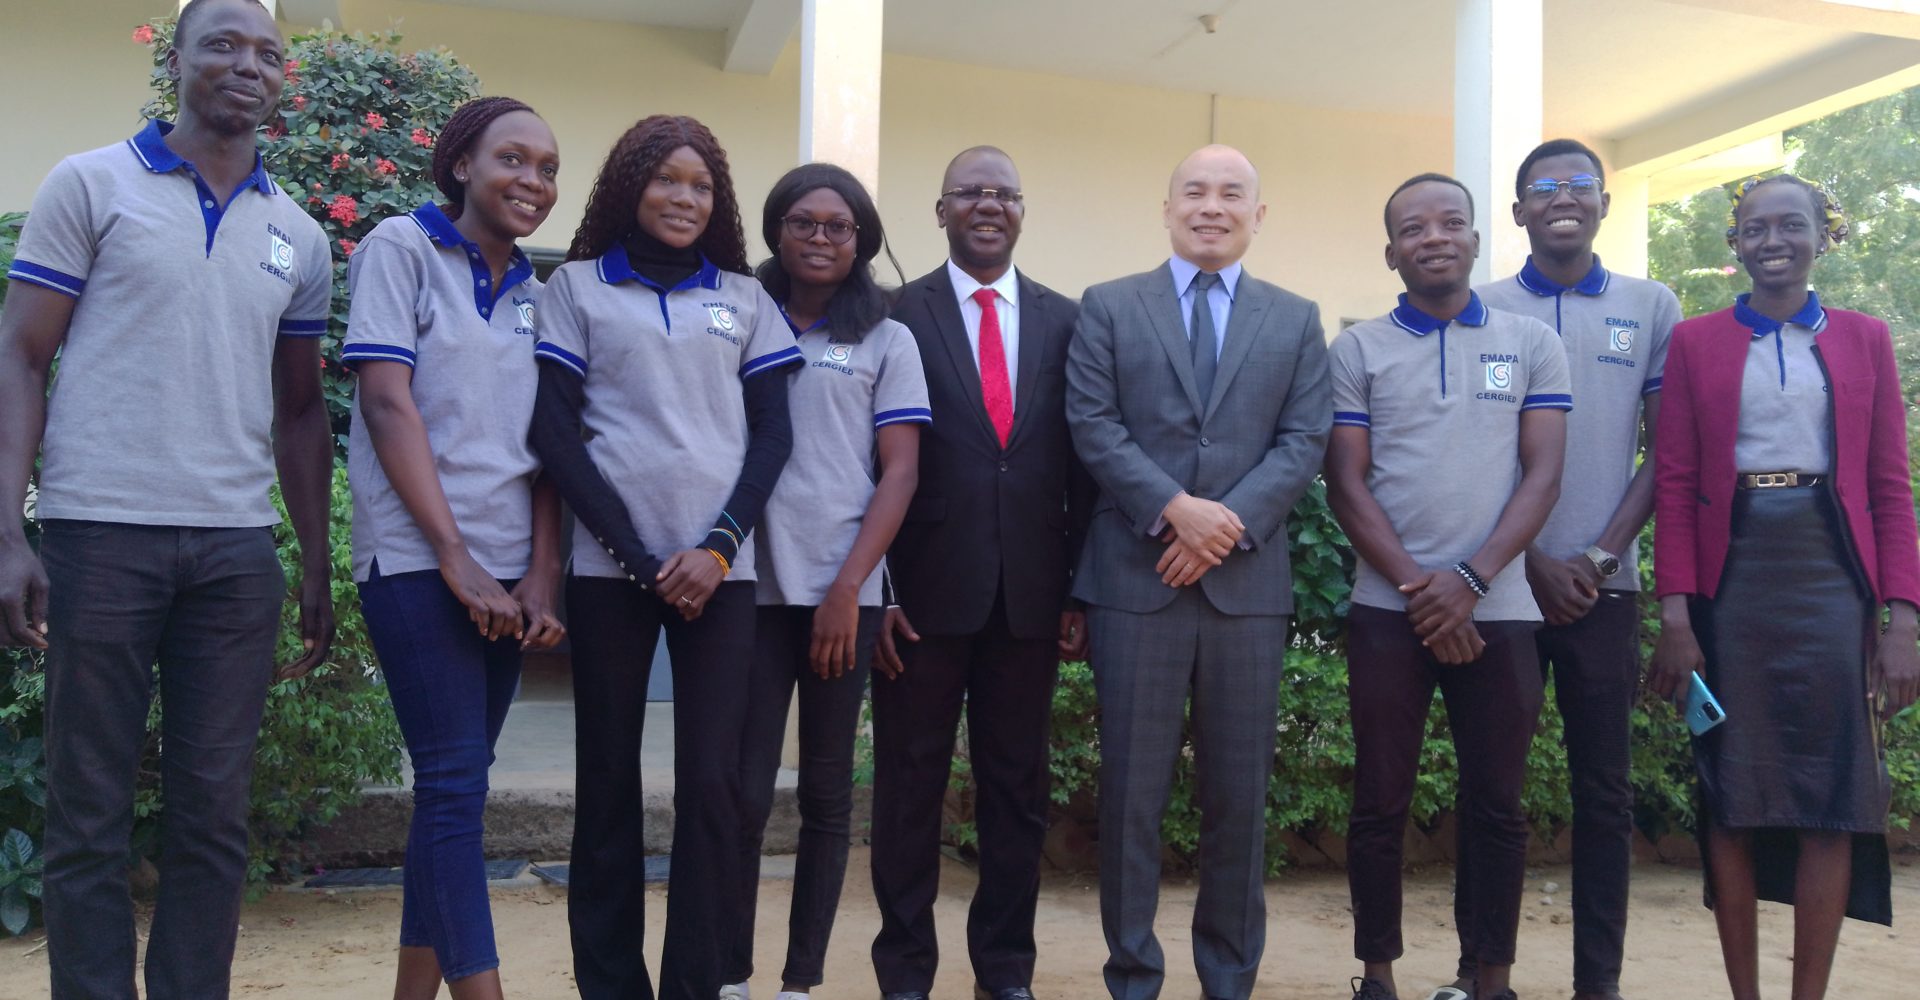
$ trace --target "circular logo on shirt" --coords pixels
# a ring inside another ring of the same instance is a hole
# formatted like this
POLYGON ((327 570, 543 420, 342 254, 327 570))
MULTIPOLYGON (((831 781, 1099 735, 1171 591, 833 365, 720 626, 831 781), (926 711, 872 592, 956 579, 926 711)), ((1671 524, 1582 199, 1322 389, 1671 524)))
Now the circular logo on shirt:
POLYGON ((722 331, 730 332, 734 329, 735 323, 732 311, 724 306, 710 306, 709 311, 715 326, 722 331))
POLYGON ((1511 388, 1511 362, 1489 362, 1486 366, 1486 385, 1488 389, 1505 390, 1511 388))
POLYGON ((1622 327, 1611 327, 1610 332, 1610 345, 1612 350, 1617 353, 1630 353, 1633 344, 1634 334, 1633 329, 1622 327))
POLYGON ((290 243, 275 235, 270 234, 271 246, 271 260, 273 264, 283 270, 290 270, 293 265, 294 252, 290 243))
POLYGON ((834 344, 829 346, 825 354, 826 360, 844 365, 850 362, 852 346, 845 344, 834 344))

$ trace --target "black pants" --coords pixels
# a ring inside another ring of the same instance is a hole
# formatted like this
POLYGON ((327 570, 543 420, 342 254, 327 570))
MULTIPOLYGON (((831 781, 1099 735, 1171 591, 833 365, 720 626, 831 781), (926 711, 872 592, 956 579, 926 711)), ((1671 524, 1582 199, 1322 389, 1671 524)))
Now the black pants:
POLYGON ((753 638, 754 588, 751 582, 721 583, 699 619, 686 623, 654 593, 622 580, 576 577, 567 582, 576 718, 576 820, 571 855, 569 916, 576 983, 583 1000, 653 1000, 655 993, 641 952, 645 899, 640 752, 652 651, 664 627, 674 676, 674 829, 671 878, 658 995, 666 1000, 712 1000, 723 981, 724 909, 739 843, 739 734, 745 718, 745 685, 753 638))
MULTIPOLYGON (((1627 920, 1634 800, 1630 777, 1630 716, 1638 685, 1638 613, 1636 593, 1606 589, 1586 616, 1566 626, 1544 626, 1535 637, 1543 672, 1552 671, 1568 757, 1573 808, 1572 900, 1574 937, 1574 992, 1604 994, 1618 991, 1627 920)), ((1456 923, 1462 934, 1460 976, 1474 977, 1476 946, 1464 935, 1470 924, 1464 906, 1473 893, 1468 855, 1463 851, 1456 872, 1456 923)))
POLYGON ((978 831, 979 882, 969 913, 967 937, 976 983, 990 990, 1030 985, 1036 954, 1033 931, 1048 802, 1048 735, 1058 658, 1056 639, 1023 639, 1010 636, 1001 597, 980 633, 968 636, 925 636, 917 643, 899 641, 906 672, 896 679, 874 678, 875 775, 871 864, 882 924, 871 951, 881 992, 930 990, 939 959, 932 906, 938 891, 942 810, 963 701, 966 709, 978 831))
POLYGON ((1442 666, 1422 644, 1405 613, 1355 605, 1350 614, 1348 640, 1349 691, 1356 752, 1355 797, 1348 832, 1348 874, 1355 918, 1355 957, 1364 962, 1391 962, 1403 953, 1401 933, 1403 838, 1434 690, 1437 683, 1447 711, 1459 772, 1458 842, 1461 867, 1471 867, 1470 892, 1460 903, 1462 939, 1472 943, 1478 964, 1512 964, 1524 882, 1528 826, 1521 808, 1526 758, 1544 695, 1532 622, 1500 621, 1477 623, 1487 648, 1474 663, 1442 666))
POLYGON ((248 806, 253 757, 271 675, 279 614, 287 589, 269 528, 189 528, 52 520, 45 522, 41 553, 50 584, 45 743, 48 789, 43 902, 54 1000, 133 1000, 136 940, 127 874, 135 786, 157 663, 163 709, 160 886, 145 961, 146 996, 152 1000, 223 1000, 227 995, 248 857, 248 806))
POLYGON ((882 611, 877 607, 860 607, 854 670, 827 680, 814 673, 809 656, 815 607, 772 605, 758 607, 754 654, 749 676, 747 719, 741 741, 743 843, 737 869, 740 880, 734 915, 737 921, 727 965, 729 983, 746 981, 753 973, 753 946, 763 833, 771 811, 789 707, 797 686, 799 694, 799 761, 797 798, 801 822, 782 983, 811 987, 824 982, 824 960, 844 881, 851 833, 853 750, 882 611))

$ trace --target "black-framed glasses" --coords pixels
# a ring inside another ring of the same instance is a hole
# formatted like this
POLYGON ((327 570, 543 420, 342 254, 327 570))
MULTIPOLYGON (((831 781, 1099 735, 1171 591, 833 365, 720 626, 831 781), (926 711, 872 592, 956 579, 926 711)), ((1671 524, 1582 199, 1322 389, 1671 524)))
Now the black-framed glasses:
POLYGON ((817 232, 824 230, 829 242, 836 245, 844 245, 852 239, 859 227, 851 221, 843 218, 835 218, 822 222, 803 215, 795 214, 784 218, 783 223, 788 234, 796 240, 803 242, 811 240, 817 232))
POLYGON ((1024 195, 1018 188, 1000 188, 977 185, 967 185, 953 188, 942 192, 942 197, 952 197, 961 202, 971 204, 976 203, 983 198, 990 198, 1009 208, 1023 204, 1024 195))
POLYGON ((1568 179, 1542 178, 1529 184, 1526 189, 1529 197, 1535 200, 1549 200, 1563 190, 1577 197, 1597 194, 1603 188, 1600 179, 1590 174, 1577 174, 1568 179))

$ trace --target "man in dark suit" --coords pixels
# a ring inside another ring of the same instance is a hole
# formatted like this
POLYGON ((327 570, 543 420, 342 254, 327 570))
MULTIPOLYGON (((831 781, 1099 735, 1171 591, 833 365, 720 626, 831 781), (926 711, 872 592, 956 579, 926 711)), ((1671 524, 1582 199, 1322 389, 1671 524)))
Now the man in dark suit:
POLYGON ((1264 810, 1292 591, 1284 521, 1321 464, 1331 422, 1325 342, 1315 304, 1244 273, 1240 262, 1264 216, 1254 167, 1230 146, 1207 146, 1188 156, 1173 174, 1164 213, 1174 252, 1168 264, 1087 290, 1068 361, 1068 418, 1077 452, 1100 489, 1073 591, 1089 608, 1096 687, 1101 707, 1100 849, 1101 913, 1109 951, 1104 977, 1114 1000, 1150 1000, 1160 993, 1165 959, 1153 931, 1161 858, 1160 831, 1190 695, 1202 824, 1198 893, 1192 936, 1196 968, 1206 998, 1249 998, 1264 945, 1264 810))
POLYGON ((939 955, 932 910, 938 886, 942 808, 963 700, 968 711, 968 752, 975 782, 980 880, 969 915, 967 939, 979 996, 996 1000, 1029 1000, 1036 951, 1033 932, 1048 796, 1048 727, 1058 662, 1085 657, 1087 630, 1083 613, 1069 605, 1069 582, 1092 490, 1074 457, 1066 424, 1064 367, 1077 311, 1074 302, 1015 271, 1011 261, 1026 209, 1013 162, 996 147, 963 150, 948 166, 934 211, 951 247, 947 263, 903 288, 892 315, 914 333, 921 355, 935 421, 921 437, 919 488, 887 559, 895 599, 882 632, 873 694, 875 767, 871 861, 882 925, 871 952, 885 1000, 926 1000, 939 955))

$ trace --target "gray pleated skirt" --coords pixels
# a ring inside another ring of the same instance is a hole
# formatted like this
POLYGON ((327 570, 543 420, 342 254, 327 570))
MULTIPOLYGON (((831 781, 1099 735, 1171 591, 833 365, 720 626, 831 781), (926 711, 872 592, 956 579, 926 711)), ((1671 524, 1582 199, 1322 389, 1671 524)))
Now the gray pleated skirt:
POLYGON ((1726 713, 1726 721, 1692 743, 1703 803, 1702 826, 1752 830, 1759 898, 1792 904, 1799 829, 1853 833, 1853 878, 1847 916, 1882 923, 1891 923, 1890 874, 1886 834, 1890 784, 1877 719, 1867 705, 1867 669, 1879 616, 1845 535, 1845 524, 1826 483, 1815 487, 1735 491, 1730 551, 1715 598, 1695 600, 1691 613, 1706 661, 1703 677, 1726 713))

